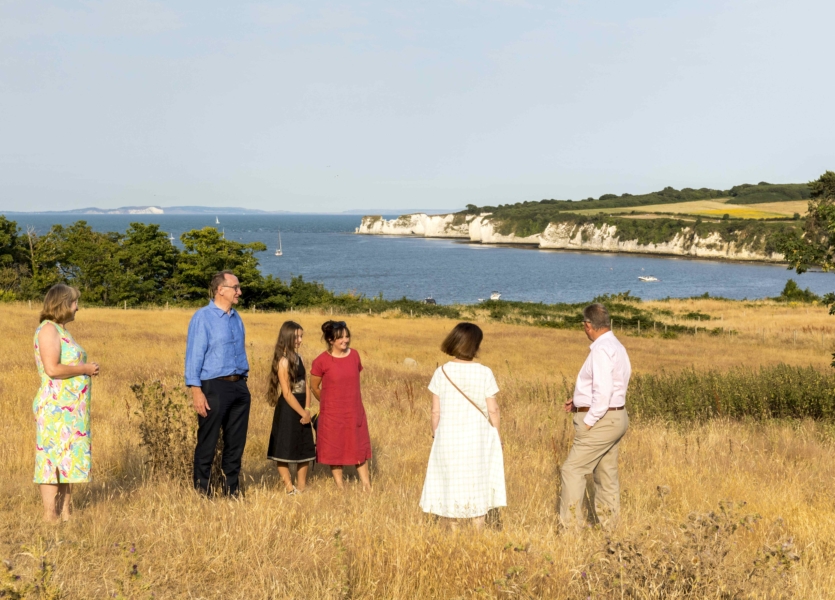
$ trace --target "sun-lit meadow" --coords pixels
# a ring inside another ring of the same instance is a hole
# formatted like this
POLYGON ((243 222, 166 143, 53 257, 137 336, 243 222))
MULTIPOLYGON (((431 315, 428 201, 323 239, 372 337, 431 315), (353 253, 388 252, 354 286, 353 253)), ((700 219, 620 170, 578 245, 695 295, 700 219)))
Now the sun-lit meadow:
MULTIPOLYGON (((556 529, 557 470, 571 443, 570 422, 560 409, 565 396, 564 377, 571 383, 589 348, 581 330, 559 330, 486 322, 481 360, 495 371, 499 383, 509 507, 503 510, 501 530, 450 531, 422 514, 418 505, 430 445, 428 379, 443 357, 438 344, 455 321, 390 315, 347 318, 364 363, 363 391, 373 443, 373 493, 365 495, 355 479, 339 495, 324 468, 318 466, 306 494, 288 498, 265 454, 272 414, 263 398, 275 335, 282 321, 291 317, 307 328, 303 353, 309 361, 323 349, 317 329, 326 316, 313 313, 244 313, 251 367, 252 414, 244 462, 246 496, 240 501, 202 499, 182 484, 151 475, 140 443, 138 406, 130 384, 159 379, 172 387, 180 384, 189 311, 82 309, 70 329, 103 371, 94 383, 92 411, 94 482, 76 486, 75 513, 70 524, 43 525, 37 487, 32 483, 34 432, 31 405, 38 383, 30 344, 37 318, 36 306, 4 305, 2 324, 5 367, 0 374, 0 459, 6 478, 0 497, 0 558, 9 561, 0 580, 0 590, 24 589, 34 598, 304 598, 460 598, 713 597, 835 597, 835 456, 831 426, 802 420, 783 422, 714 422, 688 426, 634 421, 621 447, 622 523, 613 534, 592 530, 569 536, 556 529), (728 519, 719 511, 722 501, 743 502, 728 519), (629 561, 630 569, 618 572, 617 558, 629 561), (691 586, 670 586, 670 576, 691 586)), ((696 311, 717 318, 710 324, 738 332, 731 336, 684 335, 668 340, 652 332, 616 332, 629 350, 634 370, 639 373, 788 363, 828 369, 835 340, 835 319, 819 306, 691 300, 656 303, 677 315, 696 311)))
MULTIPOLYGON (((636 207, 624 207, 607 209, 603 212, 611 214, 623 214, 637 212, 644 214, 685 215, 716 217, 721 218, 725 213, 734 218, 749 219, 791 217, 796 213, 804 216, 808 210, 808 200, 765 203, 761 204, 739 205, 733 204, 730 199, 717 199, 715 200, 702 200, 687 202, 651 205, 636 207)), ((586 210, 566 211, 581 214, 593 215, 599 213, 601 209, 584 209, 586 210)))

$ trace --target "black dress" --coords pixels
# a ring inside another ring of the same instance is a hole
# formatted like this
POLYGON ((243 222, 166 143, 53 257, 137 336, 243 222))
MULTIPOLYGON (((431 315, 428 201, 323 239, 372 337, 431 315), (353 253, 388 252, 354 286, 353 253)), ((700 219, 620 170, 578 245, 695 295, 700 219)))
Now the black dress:
MULTIPOLYGON (((301 416, 286 402, 281 392, 275 410, 267 452, 268 459, 288 463, 302 463, 314 460, 316 455, 311 423, 304 425, 300 423, 301 416)), ((306 397, 306 371, 300 357, 298 357, 292 393, 299 403, 304 408, 306 397)))

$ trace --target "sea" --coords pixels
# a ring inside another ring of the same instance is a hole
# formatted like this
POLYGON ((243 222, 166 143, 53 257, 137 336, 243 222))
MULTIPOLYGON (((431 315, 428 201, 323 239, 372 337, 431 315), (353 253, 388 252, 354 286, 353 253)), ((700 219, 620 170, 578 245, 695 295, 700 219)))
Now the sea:
POLYGON ((815 272, 798 275, 784 266, 643 255, 547 250, 523 247, 489 246, 454 240, 354 234, 362 219, 360 215, 218 215, 190 215, 144 215, 6 214, 8 219, 16 221, 23 231, 30 225, 43 234, 54 224, 68 225, 83 219, 95 230, 124 232, 131 222, 155 223, 176 238, 175 244, 180 246, 179 236, 186 231, 215 226, 231 241, 265 243, 268 251, 257 254, 262 272, 284 279, 299 275, 310 281, 319 281, 335 293, 349 292, 370 297, 382 294, 385 299, 409 298, 419 300, 432 297, 440 304, 472 304, 499 291, 503 300, 542 302, 585 302, 603 294, 626 292, 643 299, 682 298, 707 294, 732 299, 755 299, 778 296, 789 278, 818 294, 835 291, 835 273, 815 272), (280 230, 283 256, 274 256, 280 230), (659 282, 639 282, 638 276, 654 276, 659 282))

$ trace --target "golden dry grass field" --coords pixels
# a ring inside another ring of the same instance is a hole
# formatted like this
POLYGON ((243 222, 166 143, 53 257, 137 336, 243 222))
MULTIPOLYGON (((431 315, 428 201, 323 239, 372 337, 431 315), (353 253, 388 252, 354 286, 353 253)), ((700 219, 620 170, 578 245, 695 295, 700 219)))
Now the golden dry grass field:
POLYGON ((605 209, 566 211, 581 214, 596 214, 600 212, 605 212, 609 214, 622 214, 637 211, 643 214, 689 215, 721 218, 725 213, 734 218, 752 219, 769 218, 791 217, 796 213, 803 215, 808 211, 808 201, 804 200, 747 205, 734 205, 727 199, 717 199, 715 200, 703 200, 679 203, 605 209))
MULTIPOLYGON (((308 361, 322 350, 317 328, 326 317, 311 313, 276 314, 244 313, 251 367, 252 412, 244 463, 246 494, 242 501, 202 499, 184 484, 149 475, 141 446, 132 383, 160 379, 172 386, 180 383, 189 311, 83 309, 69 328, 102 370, 92 389, 93 483, 75 485, 75 512, 70 522, 56 527, 42 523, 39 495, 32 480, 35 435, 31 407, 38 381, 31 350, 38 312, 23 305, 5 305, 1 319, 6 366, 0 373, 0 458, 5 480, 0 493, 0 560, 0 590, 24 589, 30 598, 466 598, 835 597, 835 454, 831 427, 813 422, 714 422, 687 427, 634 421, 621 446, 622 522, 613 534, 592 530, 569 536, 556 529, 557 471, 572 441, 568 420, 562 410, 564 376, 572 381, 589 348, 581 330, 553 330, 485 322, 481 360, 495 371, 499 384, 508 497, 500 531, 448 530, 422 514, 418 506, 430 445, 428 380, 443 357, 437 346, 455 321, 441 319, 347 316, 364 363, 363 390, 373 445, 372 494, 364 495, 353 477, 340 495, 323 467, 317 467, 305 495, 285 497, 273 464, 264 458, 272 414, 263 397, 275 335, 282 321, 292 316, 307 329, 303 352, 308 361), (662 597, 658 591, 678 576, 697 587, 662 597), (632 567, 619 575, 598 561, 626 555, 632 567), (748 503, 727 519, 718 510, 724 500, 748 503), (416 359, 418 367, 405 366, 404 358, 416 359)), ((835 320, 821 307, 699 300, 662 303, 677 314, 695 311, 711 314, 740 333, 733 337, 681 336, 677 339, 620 334, 637 373, 786 363, 827 368, 835 338, 835 320)))

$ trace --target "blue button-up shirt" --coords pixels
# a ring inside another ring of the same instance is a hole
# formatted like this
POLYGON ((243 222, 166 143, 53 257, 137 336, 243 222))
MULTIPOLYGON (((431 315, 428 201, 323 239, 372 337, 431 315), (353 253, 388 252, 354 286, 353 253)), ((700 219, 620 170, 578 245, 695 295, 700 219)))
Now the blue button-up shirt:
POLYGON ((245 332, 243 323, 238 313, 233 308, 227 313, 215 305, 213 300, 208 305, 198 310, 193 316, 189 324, 185 362, 185 381, 187 386, 201 386, 201 381, 231 375, 247 375, 249 367, 245 349, 245 332))

